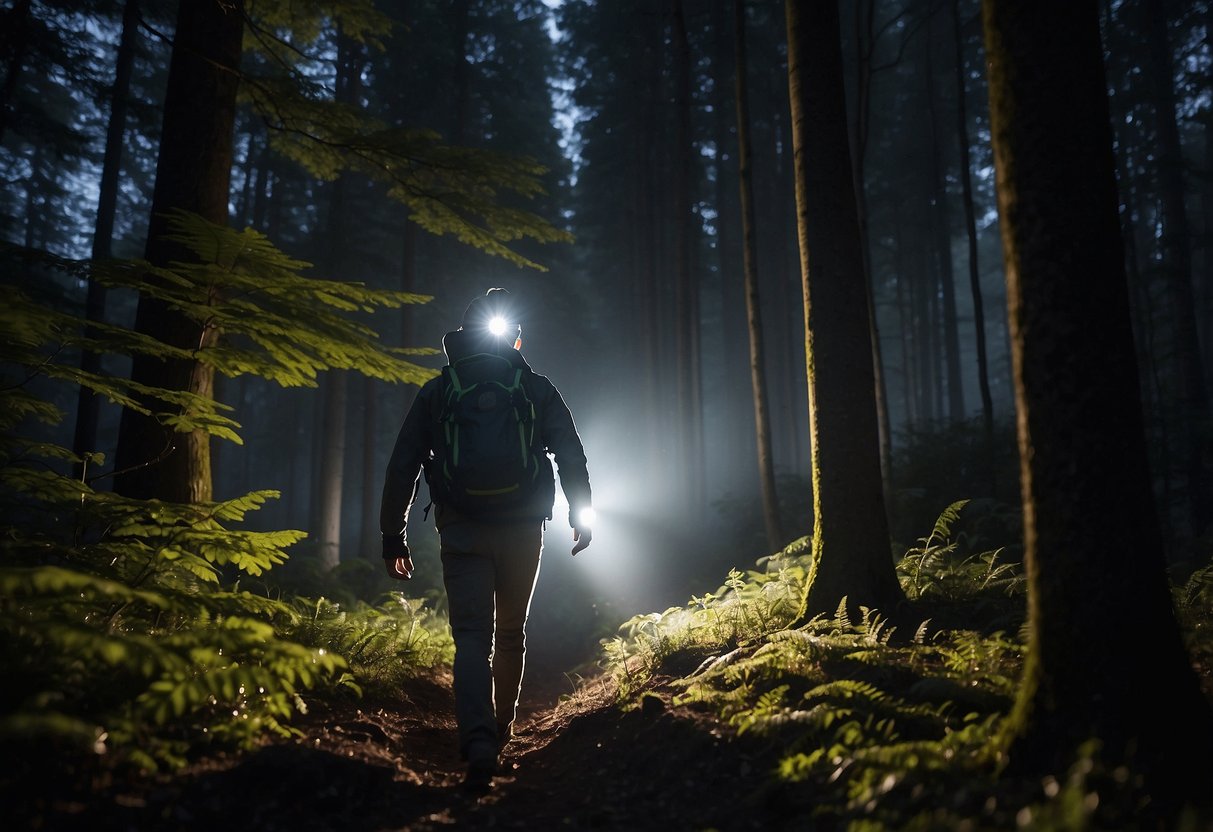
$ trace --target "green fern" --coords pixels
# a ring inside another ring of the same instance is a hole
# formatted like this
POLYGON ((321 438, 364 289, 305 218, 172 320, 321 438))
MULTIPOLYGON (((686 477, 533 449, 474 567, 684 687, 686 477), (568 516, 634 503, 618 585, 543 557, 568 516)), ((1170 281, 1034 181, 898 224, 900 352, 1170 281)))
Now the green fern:
MULTIPOLYGON (((122 355, 182 356, 168 346, 103 323, 89 329, 56 296, 54 279, 32 282, 33 273, 88 274, 90 265, 7 247, 0 252, 4 283, 17 279, 0 310, 0 642, 0 670, 5 676, 6 716, 0 720, 0 742, 38 745, 53 742, 87 757, 107 753, 108 760, 150 770, 183 763, 189 754, 204 747, 249 748, 271 735, 290 736, 290 718, 305 706, 304 693, 359 691, 359 684, 451 659, 445 622, 405 599, 353 611, 346 635, 308 625, 303 609, 316 602, 284 600, 239 589, 238 578, 259 577, 281 563, 305 534, 294 530, 256 531, 244 527, 245 517, 279 494, 260 490, 230 500, 184 504, 129 499, 60 473, 69 463, 102 463, 97 453, 82 458, 31 433, 31 420, 55 424, 62 414, 33 391, 47 380, 84 387, 137 410, 154 401, 158 419, 181 430, 202 426, 214 434, 236 438, 233 423, 216 402, 75 369, 69 351, 85 348, 122 355)), ((223 230, 182 214, 175 218, 182 241, 206 250, 208 265, 149 271, 144 263, 97 266, 94 276, 112 286, 148 287, 171 305, 219 320, 238 338, 243 329, 222 315, 244 313, 269 328, 289 319, 299 332, 271 349, 247 332, 247 343, 188 355, 229 373, 255 372, 284 384, 310 384, 319 369, 362 362, 361 370, 391 380, 420 380, 424 372, 375 344, 374 333, 349 314, 420 299, 351 285, 306 280, 260 236, 223 230), (203 286, 222 285, 228 300, 205 309, 195 301, 203 286), (333 342, 317 347, 308 326, 320 331, 333 342)))

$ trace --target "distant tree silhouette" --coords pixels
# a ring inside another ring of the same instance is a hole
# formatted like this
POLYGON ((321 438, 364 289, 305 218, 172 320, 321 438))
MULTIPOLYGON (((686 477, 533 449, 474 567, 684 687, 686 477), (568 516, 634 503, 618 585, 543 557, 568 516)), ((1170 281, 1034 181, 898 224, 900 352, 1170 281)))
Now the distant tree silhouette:
POLYGON ((761 500, 768 548, 775 552, 784 545, 773 459, 765 356, 758 276, 754 200, 751 170, 752 162, 749 121, 749 99, 747 87, 747 60, 744 0, 734 0, 737 133, 739 165, 739 182, 743 252, 743 281, 749 338, 750 372, 753 395, 761 500))

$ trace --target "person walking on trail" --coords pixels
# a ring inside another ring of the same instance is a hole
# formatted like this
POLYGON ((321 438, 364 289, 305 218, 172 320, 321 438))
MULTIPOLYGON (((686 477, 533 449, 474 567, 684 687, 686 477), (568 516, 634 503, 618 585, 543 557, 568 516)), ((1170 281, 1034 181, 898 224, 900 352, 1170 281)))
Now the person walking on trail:
POLYGON ((468 765, 465 783, 476 788, 490 787, 500 750, 511 737, 524 668, 525 626, 539 565, 546 521, 552 520, 555 492, 553 454, 570 511, 574 557, 591 543, 591 495, 585 453, 569 409, 552 382, 531 370, 520 352, 522 330, 506 289, 491 289, 468 305, 460 327, 442 338, 448 364, 420 390, 403 423, 386 471, 380 517, 386 571, 393 579, 411 579, 414 568, 407 542, 407 520, 424 471, 435 513, 455 652, 453 682, 460 753, 468 765))

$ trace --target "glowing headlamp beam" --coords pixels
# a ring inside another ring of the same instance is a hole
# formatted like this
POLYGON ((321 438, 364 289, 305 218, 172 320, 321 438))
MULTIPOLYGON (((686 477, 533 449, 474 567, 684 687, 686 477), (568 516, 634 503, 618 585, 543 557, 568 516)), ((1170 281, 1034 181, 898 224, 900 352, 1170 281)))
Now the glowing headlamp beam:
POLYGON ((503 336, 507 331, 508 327, 508 323, 504 317, 500 316, 493 316, 488 323, 488 328, 491 334, 495 336, 503 336))

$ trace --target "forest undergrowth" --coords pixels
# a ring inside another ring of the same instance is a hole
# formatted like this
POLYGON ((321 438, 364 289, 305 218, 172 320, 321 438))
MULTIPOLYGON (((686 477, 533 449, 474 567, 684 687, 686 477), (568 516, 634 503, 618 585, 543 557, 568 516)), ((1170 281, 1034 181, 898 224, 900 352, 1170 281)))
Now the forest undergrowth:
MULTIPOLYGON (((53 279, 8 287, 0 320, 6 335, 0 349, 0 706, 0 746, 7 761, 0 779, 12 819, 26 828, 407 828, 549 826, 583 828, 1124 829, 1150 808, 1132 770, 1103 766, 1095 743, 1072 768, 1029 783, 1007 777, 994 742, 1013 699, 1023 662, 1024 581, 1017 553, 990 547, 978 530, 1005 527, 981 515, 998 507, 960 501, 946 508, 927 535, 900 553, 897 571, 908 601, 896 610, 839 611, 792 629, 808 575, 810 542, 803 538, 681 606, 634 617, 603 643, 599 667, 572 682, 529 680, 530 702, 493 793, 476 798, 461 793, 448 676, 454 649, 444 617, 434 604, 393 592, 367 602, 339 589, 318 597, 275 580, 303 532, 252 530, 245 518, 278 495, 270 490, 192 504, 132 499, 94 487, 99 455, 76 455, 30 424, 60 422, 56 396, 79 385, 134 409, 158 395, 166 424, 238 440, 235 423, 214 402, 82 372, 73 359, 80 349, 166 356, 170 349, 64 311, 53 279)), ((412 298, 338 283, 309 284, 261 238, 182 220, 181 235, 215 256, 195 271, 159 271, 157 287, 183 304, 203 285, 278 287, 241 296, 241 314, 298 330, 299 303, 340 347, 248 341, 213 358, 233 373, 254 372, 287 384, 314 384, 316 370, 371 355, 381 376, 407 379, 417 369, 372 345, 370 333, 332 314, 411 302, 412 298), (278 289, 292 297, 291 316, 276 306, 278 289)), ((1204 691, 1213 699, 1213 565, 1176 584, 1173 596, 1204 691)), ((71 275, 85 266, 44 258, 13 267, 71 275)), ((98 273, 120 289, 138 277, 131 263, 98 273)))
MULTIPOLYGON (((1022 662, 1023 579, 1018 566, 960 532, 964 502, 948 507, 930 532, 901 558, 897 570, 910 602, 890 616, 869 609, 853 620, 844 609, 791 630, 808 567, 808 541, 802 539, 682 606, 634 617, 603 645, 599 673, 529 679, 516 737, 506 749, 495 789, 483 797, 462 791, 449 686, 450 642, 440 616, 396 594, 376 606, 294 598, 261 599, 233 624, 216 612, 169 641, 184 651, 176 662, 161 657, 144 665, 150 671, 197 661, 178 711, 167 686, 163 695, 133 695, 163 682, 165 672, 138 674, 134 647, 88 652, 47 641, 28 651, 18 682, 41 662, 43 685, 75 677, 77 694, 62 697, 55 706, 80 726, 109 719, 116 740, 25 718, 35 730, 3 736, 10 758, 23 763, 4 777, 31 828, 129 828, 164 823, 180 828, 333 829, 550 828, 839 829, 1046 829, 1131 828, 1144 799, 1130 770, 1103 767, 1096 746, 1069 770, 1031 783, 1006 777, 991 744, 1012 701, 1022 662), (261 621, 259 652, 237 643, 261 621), (78 660, 53 660, 56 649, 78 660)), ((1175 598, 1205 690, 1213 697, 1213 639, 1210 634, 1213 569, 1206 568, 1175 588, 1175 598)), ((80 589, 67 586, 58 597, 46 590, 39 603, 49 610, 80 589)), ((114 643, 139 643, 131 617, 114 643)), ((212 591, 221 607, 240 591, 212 591)), ((24 712, 9 712, 8 727, 24 712)))
MULTIPOLYGON (((967 500, 945 508, 930 533, 902 555, 896 570, 908 600, 903 608, 887 612, 863 608, 860 617, 848 616, 845 598, 834 615, 791 630, 808 571, 811 539, 803 538, 744 572, 733 570, 721 587, 681 606, 632 618, 604 645, 605 664, 618 686, 620 706, 626 710, 669 711, 683 719, 718 721, 734 737, 752 742, 769 775, 759 790, 739 797, 778 828, 921 829, 1050 829, 1135 828, 1151 807, 1136 774, 1128 768, 1105 766, 1093 741, 1070 769, 1030 782, 1007 776, 997 740, 1021 675, 1024 652, 1025 583, 1021 565, 998 549, 979 551, 960 527, 967 500)), ((1213 700, 1213 566, 1204 567, 1173 588, 1175 603, 1204 692, 1213 700)), ((1189 829, 1205 828, 1193 817, 1189 829)))

